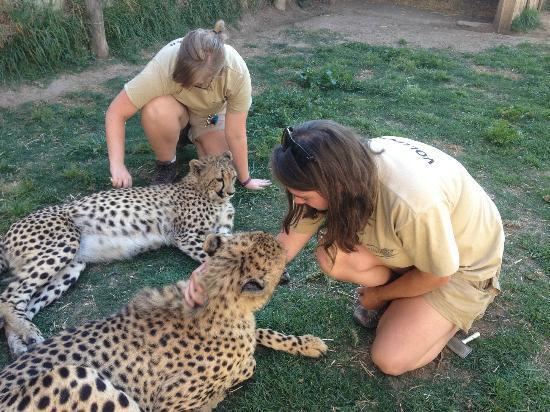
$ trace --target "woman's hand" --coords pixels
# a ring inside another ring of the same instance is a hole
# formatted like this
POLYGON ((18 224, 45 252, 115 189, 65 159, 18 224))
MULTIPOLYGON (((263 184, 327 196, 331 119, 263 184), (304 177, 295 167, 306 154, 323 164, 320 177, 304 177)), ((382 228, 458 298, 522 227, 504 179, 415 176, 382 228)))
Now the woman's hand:
POLYGON ((359 303, 366 309, 375 310, 382 308, 388 301, 381 299, 376 292, 377 292, 377 287, 361 287, 357 289, 358 299, 359 303))
POLYGON ((197 268, 193 271, 190 278, 184 293, 184 297, 186 302, 190 307, 194 308, 202 306, 208 301, 208 297, 203 289, 197 281, 197 277, 200 277, 201 274, 206 271, 207 267, 207 262, 204 262, 197 268))
POLYGON ((266 179, 251 179, 243 186, 247 189, 252 190, 262 190, 266 187, 270 186, 271 185, 271 181, 266 179))
POLYGON ((124 165, 120 165, 122 166, 111 167, 111 183, 114 188, 127 188, 132 186, 132 178, 130 174, 124 165))

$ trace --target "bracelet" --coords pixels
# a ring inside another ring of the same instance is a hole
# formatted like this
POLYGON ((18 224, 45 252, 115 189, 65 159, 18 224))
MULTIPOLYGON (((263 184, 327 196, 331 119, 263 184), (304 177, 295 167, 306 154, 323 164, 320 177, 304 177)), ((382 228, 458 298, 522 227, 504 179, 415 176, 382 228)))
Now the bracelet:
POLYGON ((253 179, 250 177, 247 179, 243 182, 242 183, 239 179, 238 181, 241 187, 246 187, 246 185, 253 179))

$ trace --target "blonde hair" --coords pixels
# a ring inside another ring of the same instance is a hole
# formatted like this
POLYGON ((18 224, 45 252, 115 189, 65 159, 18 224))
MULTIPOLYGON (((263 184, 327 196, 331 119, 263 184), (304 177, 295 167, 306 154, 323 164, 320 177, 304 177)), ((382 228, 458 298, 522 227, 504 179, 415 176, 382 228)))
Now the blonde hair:
POLYGON ((197 29, 190 32, 183 38, 178 54, 175 67, 172 76, 173 80, 185 87, 191 87, 202 78, 207 77, 211 78, 220 73, 225 64, 225 51, 224 42, 226 37, 225 32, 225 22, 222 20, 218 20, 215 25, 213 30, 197 29))

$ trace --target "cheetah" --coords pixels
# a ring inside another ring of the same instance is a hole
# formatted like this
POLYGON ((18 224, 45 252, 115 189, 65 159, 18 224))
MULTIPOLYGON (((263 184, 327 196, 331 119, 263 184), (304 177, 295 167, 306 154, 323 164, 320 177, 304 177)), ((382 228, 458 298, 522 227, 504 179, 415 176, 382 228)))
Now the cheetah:
POLYGON ((195 279, 207 294, 207 302, 199 307, 189 306, 184 298, 187 279, 160 289, 145 289, 138 293, 129 304, 117 314, 105 319, 91 322, 72 330, 68 330, 33 347, 0 372, 0 411, 20 410, 53 411, 100 410, 149 411, 153 412, 194 410, 209 411, 224 399, 230 388, 250 378, 255 370, 254 352, 257 344, 293 354, 316 358, 326 353, 327 347, 323 340, 311 335, 295 336, 287 335, 268 329, 257 329, 254 314, 268 302, 281 278, 286 259, 284 249, 273 235, 261 231, 227 235, 209 234, 203 248, 209 255, 207 269, 195 279))
POLYGON ((37 312, 54 301, 76 281, 88 262, 105 262, 132 257, 138 253, 169 245, 175 246, 195 260, 202 262, 207 257, 202 247, 206 235, 210 233, 230 233, 233 227, 234 208, 230 201, 235 192, 236 173, 230 151, 222 155, 190 160, 189 172, 180 182, 172 184, 104 191, 65 204, 51 206, 37 211, 14 223, 0 242, 0 272, 10 269, 14 276, 0 296, 0 329, 3 322, 9 348, 13 358, 21 355, 33 344, 43 340, 40 331, 31 321, 37 312))

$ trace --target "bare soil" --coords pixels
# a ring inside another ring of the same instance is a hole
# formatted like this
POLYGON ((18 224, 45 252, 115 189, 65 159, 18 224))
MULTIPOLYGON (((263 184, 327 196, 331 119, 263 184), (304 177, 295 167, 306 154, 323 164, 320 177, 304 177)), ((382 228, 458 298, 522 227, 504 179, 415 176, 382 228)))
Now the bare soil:
MULTIPOLYGON (((236 47, 244 58, 268 53, 270 43, 295 43, 295 39, 289 39, 286 33, 288 29, 297 29, 306 31, 324 29, 335 32, 335 36, 343 40, 356 41, 380 45, 396 45, 400 42, 415 47, 447 49, 463 52, 477 52, 500 45, 512 46, 523 42, 542 43, 548 44, 550 39, 550 12, 544 12, 541 16, 543 27, 524 35, 495 34, 485 9, 481 10, 476 21, 471 10, 431 10, 416 8, 387 1, 335 0, 333 5, 323 2, 311 1, 309 7, 301 8, 292 2, 283 13, 268 5, 254 15, 245 15, 237 25, 229 30, 230 36, 228 43, 236 47)), ((34 83, 21 85, 16 89, 0 88, 0 107, 13 107, 27 102, 38 101, 54 102, 65 93, 83 90, 102 90, 101 83, 119 76, 129 77, 142 67, 107 60, 92 68, 78 74, 63 74, 47 84, 34 83)))

